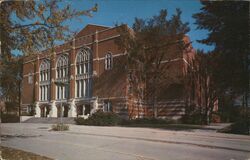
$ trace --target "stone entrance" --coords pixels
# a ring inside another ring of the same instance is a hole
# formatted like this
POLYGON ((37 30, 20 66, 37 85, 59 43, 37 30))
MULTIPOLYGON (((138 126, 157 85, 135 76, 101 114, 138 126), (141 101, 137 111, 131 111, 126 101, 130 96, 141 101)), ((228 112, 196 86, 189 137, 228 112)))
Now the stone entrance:
POLYGON ((69 117, 69 112, 70 108, 68 104, 64 104, 60 105, 57 105, 57 117, 62 117, 60 116, 65 117, 69 117))
POLYGON ((82 117, 88 116, 92 113, 93 112, 91 112, 93 108, 91 104, 79 104, 81 105, 77 105, 77 117, 81 117, 84 116, 82 117))
POLYGON ((40 117, 49 117, 50 110, 51 110, 50 106, 46 105, 42 105, 41 107, 40 105, 40 117))

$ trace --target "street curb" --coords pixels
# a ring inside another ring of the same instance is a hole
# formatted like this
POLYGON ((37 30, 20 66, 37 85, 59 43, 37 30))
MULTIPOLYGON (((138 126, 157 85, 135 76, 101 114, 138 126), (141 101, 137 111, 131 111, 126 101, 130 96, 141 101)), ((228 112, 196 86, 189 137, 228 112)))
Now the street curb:
POLYGON ((72 132, 68 131, 63 133, 63 134, 67 134, 84 135, 96 136, 103 137, 111 137, 123 139, 127 139, 136 140, 152 142, 166 143, 175 144, 180 144, 196 146, 201 147, 215 149, 222 149, 227 150, 238 151, 243 152, 250 153, 250 150, 242 149, 233 148, 229 147, 218 146, 206 145, 194 143, 184 142, 180 142, 164 140, 155 139, 143 138, 134 137, 120 136, 115 135, 101 134, 86 133, 82 132, 80 133, 76 132, 72 132))

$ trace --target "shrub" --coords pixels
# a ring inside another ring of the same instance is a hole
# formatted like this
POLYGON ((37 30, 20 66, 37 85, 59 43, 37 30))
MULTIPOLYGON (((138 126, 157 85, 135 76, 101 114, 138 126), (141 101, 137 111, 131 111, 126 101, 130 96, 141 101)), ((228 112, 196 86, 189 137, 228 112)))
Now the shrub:
POLYGON ((110 126, 119 125, 122 119, 115 113, 111 112, 104 112, 100 110, 94 113, 87 119, 81 118, 77 118, 75 119, 76 123, 76 124, 81 125, 86 125, 103 126, 110 126))
POLYGON ((86 120, 82 117, 78 117, 73 120, 75 121, 77 125, 84 125, 85 121, 86 120))
POLYGON ((181 118, 181 122, 185 124, 195 124, 199 125, 203 123, 202 120, 202 115, 199 113, 193 113, 191 114, 186 114, 181 118))
POLYGON ((69 126, 65 124, 56 124, 52 125, 52 130, 55 131, 64 131, 69 130, 69 126))
POLYGON ((240 134, 247 135, 249 134, 249 130, 250 126, 249 127, 249 122, 243 120, 239 120, 241 121, 238 121, 229 126, 229 127, 221 129, 219 132, 227 133, 240 134))
POLYGON ((123 125, 131 125, 146 124, 166 124, 173 123, 173 121, 171 120, 165 119, 149 118, 136 118, 138 119, 124 120, 120 123, 123 125))
POLYGON ((191 106, 186 106, 185 115, 181 118, 181 122, 185 124, 195 124, 199 125, 203 123, 203 116, 201 112, 200 108, 198 108, 194 105, 189 105, 191 106))
POLYGON ((2 114, 1 117, 1 122, 4 123, 15 123, 20 121, 20 119, 18 115, 14 114, 2 114))

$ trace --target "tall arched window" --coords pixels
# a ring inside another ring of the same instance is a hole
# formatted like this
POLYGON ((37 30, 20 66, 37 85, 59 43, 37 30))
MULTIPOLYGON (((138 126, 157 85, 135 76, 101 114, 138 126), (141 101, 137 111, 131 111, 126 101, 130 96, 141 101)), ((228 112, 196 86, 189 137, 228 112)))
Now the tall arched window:
POLYGON ((89 89, 90 89, 91 74, 90 61, 90 52, 84 49, 77 54, 76 59, 76 85, 75 94, 77 98, 85 97, 89 97, 90 95, 89 89))
MULTIPOLYGON (((68 60, 68 56, 66 55, 61 55, 58 59, 56 65, 56 81, 59 82, 68 83, 69 79, 69 71, 68 67, 69 65, 68 60)), ((56 99, 66 99, 68 96, 68 85, 60 85, 62 86, 57 85, 56 88, 56 99)))
POLYGON ((39 79, 40 83, 39 84, 39 93, 40 93, 39 97, 40 101, 48 101, 50 97, 50 61, 46 59, 45 61, 44 59, 40 65, 39 71, 40 69, 39 79))
POLYGON ((113 58, 111 53, 109 53, 105 55, 105 70, 109 70, 112 69, 113 65, 113 58))

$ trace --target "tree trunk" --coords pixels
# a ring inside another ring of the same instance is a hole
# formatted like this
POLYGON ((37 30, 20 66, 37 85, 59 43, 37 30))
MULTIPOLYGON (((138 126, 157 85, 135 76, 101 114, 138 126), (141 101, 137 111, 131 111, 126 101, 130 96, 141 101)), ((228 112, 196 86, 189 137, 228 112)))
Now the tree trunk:
POLYGON ((153 102, 154 114, 154 118, 157 118, 158 116, 158 112, 156 104, 156 97, 154 95, 153 102))
POLYGON ((18 85, 19 85, 18 88, 18 100, 19 108, 18 110, 19 114, 19 122, 21 122, 21 80, 19 80, 18 85))

